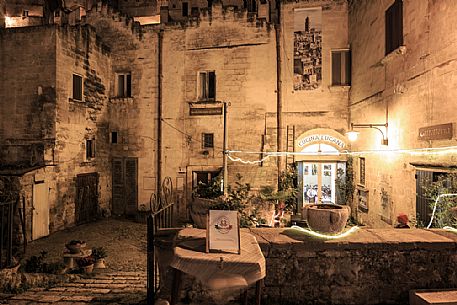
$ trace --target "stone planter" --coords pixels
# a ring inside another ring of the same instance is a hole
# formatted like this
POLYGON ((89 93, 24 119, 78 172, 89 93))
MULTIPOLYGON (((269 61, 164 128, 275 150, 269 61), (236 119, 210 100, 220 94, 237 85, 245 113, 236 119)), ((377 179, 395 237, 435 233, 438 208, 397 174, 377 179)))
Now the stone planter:
POLYGON ((320 232, 325 233, 337 234, 343 231, 349 217, 350 211, 350 206, 345 206, 333 204, 310 204, 303 207, 303 219, 307 221, 308 225, 311 230, 320 232))
POLYGON ((194 198, 191 204, 190 209, 190 215, 196 227, 202 229, 206 229, 207 222, 207 218, 208 210, 214 205, 220 202, 216 199, 198 198, 194 198))

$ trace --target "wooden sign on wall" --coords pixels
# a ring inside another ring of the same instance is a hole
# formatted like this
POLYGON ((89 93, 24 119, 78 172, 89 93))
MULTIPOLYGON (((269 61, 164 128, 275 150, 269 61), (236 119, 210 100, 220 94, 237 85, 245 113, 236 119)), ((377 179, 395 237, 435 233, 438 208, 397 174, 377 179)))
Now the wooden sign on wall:
POLYGON ((453 126, 452 122, 447 124, 433 125, 434 126, 423 127, 419 129, 419 140, 437 140, 452 139, 453 135, 453 126))

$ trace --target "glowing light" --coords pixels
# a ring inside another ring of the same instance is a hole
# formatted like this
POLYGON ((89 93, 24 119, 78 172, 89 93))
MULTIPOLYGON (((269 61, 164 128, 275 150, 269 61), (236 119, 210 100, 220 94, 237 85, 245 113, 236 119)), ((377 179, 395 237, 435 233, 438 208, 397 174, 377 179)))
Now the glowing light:
POLYGON ((451 194, 441 194, 436 198, 433 209, 430 221, 427 227, 425 228, 429 229, 433 221, 437 206, 438 201, 443 197, 448 197, 457 196, 456 192, 451 194))
POLYGON ((454 228, 449 226, 442 227, 444 228, 442 229, 446 230, 450 231, 454 233, 457 233, 457 229, 454 228))
POLYGON ((319 233, 315 231, 308 229, 306 229, 295 225, 291 227, 291 229, 295 229, 299 231, 312 236, 321 238, 326 239, 337 239, 346 237, 357 231, 360 228, 357 226, 351 227, 349 230, 343 233, 336 235, 330 235, 319 233))
POLYGON ((359 133, 359 132, 351 130, 352 131, 348 131, 346 134, 349 140, 349 141, 353 142, 357 140, 359 133))

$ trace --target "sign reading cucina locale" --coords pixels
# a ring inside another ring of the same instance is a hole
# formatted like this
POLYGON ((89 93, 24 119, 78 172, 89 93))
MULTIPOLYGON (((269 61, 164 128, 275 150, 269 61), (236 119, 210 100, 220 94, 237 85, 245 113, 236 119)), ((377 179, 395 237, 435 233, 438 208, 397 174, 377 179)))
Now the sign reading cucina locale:
POLYGON ((298 145, 299 147, 303 147, 306 145, 316 142, 326 142, 331 143, 341 148, 341 149, 345 147, 345 143, 341 140, 337 138, 330 135, 322 134, 316 134, 312 135, 309 135, 298 141, 298 145))

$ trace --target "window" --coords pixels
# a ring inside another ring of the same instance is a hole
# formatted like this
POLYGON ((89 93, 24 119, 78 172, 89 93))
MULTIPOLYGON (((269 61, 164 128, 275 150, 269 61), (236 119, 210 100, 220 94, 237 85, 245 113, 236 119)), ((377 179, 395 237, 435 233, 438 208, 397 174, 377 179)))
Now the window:
POLYGON ((22 17, 28 17, 29 15, 29 11, 27 10, 23 10, 22 15, 22 17))
POLYGON ((117 76, 117 97, 131 97, 131 73, 129 72, 127 73, 118 73, 117 76))
POLYGON ((385 53, 386 55, 403 45, 403 4, 402 0, 395 0, 395 2, 386 10, 385 15, 385 53))
POLYGON ((360 179, 359 181, 361 185, 365 185, 365 158, 361 157, 360 156, 359 163, 359 173, 360 179))
POLYGON ((73 74, 73 100, 82 101, 82 76, 75 74, 73 74))
POLYGON ((336 51, 332 51, 332 86, 349 86, 351 83, 351 56, 349 50, 340 50, 336 51))
POLYGON ((213 148, 214 146, 214 134, 212 133, 203 133, 202 136, 202 140, 203 148, 213 148))
POLYGON ((199 99, 202 100, 215 100, 216 90, 216 76, 214 71, 206 71, 204 72, 200 72, 199 75, 199 99))
POLYGON ((111 131, 111 143, 113 144, 117 144, 118 142, 118 135, 117 131, 113 131, 112 133, 111 131))
POLYGON ((86 139, 86 160, 91 160, 91 159, 95 158, 95 139, 86 139))
POLYGON ((182 5, 182 15, 183 17, 187 17, 188 15, 188 4, 187 2, 183 2, 182 5))

